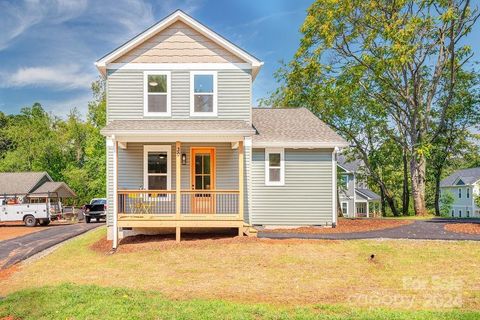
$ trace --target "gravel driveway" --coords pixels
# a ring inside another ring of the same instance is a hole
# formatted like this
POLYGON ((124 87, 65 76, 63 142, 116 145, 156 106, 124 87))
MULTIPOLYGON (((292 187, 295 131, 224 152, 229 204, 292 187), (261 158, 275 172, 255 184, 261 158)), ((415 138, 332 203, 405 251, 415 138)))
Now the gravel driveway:
POLYGON ((14 264, 30 257, 42 251, 71 238, 77 236, 95 228, 102 226, 105 223, 93 223, 89 224, 81 223, 76 223, 78 224, 52 226, 47 229, 8 240, 0 241, 0 270, 5 269, 14 264))
POLYGON ((480 241, 480 235, 449 232, 444 229, 444 225, 451 223, 480 223, 480 219, 468 219, 463 220, 453 219, 438 219, 428 220, 418 220, 411 224, 389 229, 363 232, 346 233, 323 234, 319 233, 313 234, 285 232, 286 233, 275 233, 259 231, 257 235, 260 238, 283 239, 293 238, 304 239, 325 239, 342 240, 365 239, 385 238, 396 239, 416 239, 439 240, 473 240, 480 241))

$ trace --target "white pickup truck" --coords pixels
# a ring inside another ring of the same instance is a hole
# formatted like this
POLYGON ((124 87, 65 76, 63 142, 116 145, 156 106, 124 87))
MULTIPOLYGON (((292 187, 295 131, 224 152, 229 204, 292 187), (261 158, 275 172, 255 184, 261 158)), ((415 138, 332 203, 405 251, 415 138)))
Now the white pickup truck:
POLYGON ((57 219, 59 213, 61 213, 61 203, 52 199, 47 199, 47 201, 43 203, 22 203, 10 200, 4 197, 5 198, 0 198, 0 222, 6 222, 23 221, 26 226, 33 227, 37 225, 37 223, 42 226, 46 226, 53 220, 57 219))

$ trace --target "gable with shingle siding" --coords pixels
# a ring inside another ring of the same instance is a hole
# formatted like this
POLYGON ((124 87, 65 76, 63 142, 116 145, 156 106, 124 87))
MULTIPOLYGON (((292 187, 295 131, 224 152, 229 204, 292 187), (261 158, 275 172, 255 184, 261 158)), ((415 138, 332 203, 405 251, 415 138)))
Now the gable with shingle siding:
POLYGON ((245 63, 245 61, 233 54, 187 25, 181 21, 177 21, 165 29, 113 61, 115 63, 245 63))

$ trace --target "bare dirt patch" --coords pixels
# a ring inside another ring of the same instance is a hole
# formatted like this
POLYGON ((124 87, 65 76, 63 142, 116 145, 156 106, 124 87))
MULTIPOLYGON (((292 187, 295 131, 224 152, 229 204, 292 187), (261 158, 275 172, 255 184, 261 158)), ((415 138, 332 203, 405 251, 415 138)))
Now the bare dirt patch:
POLYGON ((447 231, 458 233, 472 234, 476 234, 476 235, 480 234, 480 224, 476 223, 454 223, 450 224, 446 224, 443 228, 447 231))
POLYGON ((2 281, 8 279, 11 275, 17 271, 19 267, 15 265, 14 265, 10 267, 5 269, 0 269, 0 281, 2 281))
POLYGON ((409 220, 377 219, 339 219, 338 224, 336 228, 324 227, 308 227, 290 228, 268 229, 262 230, 262 232, 279 233, 301 233, 316 234, 323 233, 327 234, 342 233, 347 233, 364 232, 394 228, 410 224, 415 221, 409 220))
MULTIPOLYGON (((218 246, 237 245, 258 243, 275 245, 279 243, 279 240, 261 239, 250 237, 242 237, 226 234, 188 234, 182 235, 182 242, 176 243, 174 235, 139 235, 127 237, 121 240, 116 253, 128 253, 154 250, 157 251, 164 251, 176 248, 195 248, 193 249, 207 248, 210 246, 218 246)), ((90 245, 90 249, 98 253, 106 254, 111 252, 113 242, 104 237, 90 245)), ((308 242, 309 240, 291 239, 281 241, 282 244, 295 244, 308 242)))

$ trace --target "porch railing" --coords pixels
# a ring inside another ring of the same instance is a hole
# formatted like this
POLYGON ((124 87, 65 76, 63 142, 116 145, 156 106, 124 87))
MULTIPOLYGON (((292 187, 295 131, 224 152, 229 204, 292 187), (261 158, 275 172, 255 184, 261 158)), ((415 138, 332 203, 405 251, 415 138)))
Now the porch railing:
MULTIPOLYGON (((180 190, 180 214, 209 214, 228 215, 239 214, 239 190, 180 190)), ((135 214, 139 215, 150 214, 162 214, 169 215, 176 214, 176 206, 177 196, 175 190, 118 190, 118 214, 135 214)))

